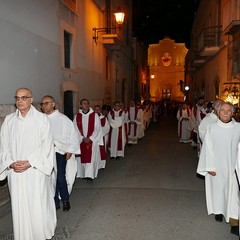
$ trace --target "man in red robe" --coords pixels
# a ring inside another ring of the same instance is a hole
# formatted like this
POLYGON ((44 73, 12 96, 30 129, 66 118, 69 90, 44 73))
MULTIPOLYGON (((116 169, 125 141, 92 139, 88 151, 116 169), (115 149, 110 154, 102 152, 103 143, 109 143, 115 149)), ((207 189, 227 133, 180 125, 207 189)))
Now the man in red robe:
POLYGON ((85 178, 89 181, 97 177, 98 171, 98 163, 100 152, 99 145, 103 144, 102 140, 102 136, 101 125, 99 117, 93 110, 90 106, 89 100, 83 98, 80 102, 80 108, 79 113, 75 116, 74 121, 74 125, 78 132, 78 136, 80 144, 81 155, 80 160, 81 160, 78 164, 78 168, 77 177, 85 178))
POLYGON ((110 156, 111 158, 115 158, 124 157, 124 151, 126 143, 125 118, 126 118, 125 111, 121 109, 121 103, 117 101, 114 104, 114 108, 109 112, 108 117, 109 122, 110 126, 109 141, 108 145, 110 152, 110 156))

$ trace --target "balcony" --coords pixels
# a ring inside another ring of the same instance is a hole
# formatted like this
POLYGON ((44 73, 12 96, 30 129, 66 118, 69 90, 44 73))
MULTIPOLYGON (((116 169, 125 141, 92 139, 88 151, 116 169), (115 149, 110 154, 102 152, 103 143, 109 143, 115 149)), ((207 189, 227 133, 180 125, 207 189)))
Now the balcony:
POLYGON ((188 55, 186 59, 187 71, 188 73, 194 72, 208 61, 211 57, 215 55, 220 51, 221 43, 222 31, 222 27, 220 26, 207 26, 209 27, 204 27, 203 29, 198 36, 192 37, 191 42, 191 46, 187 55, 188 55))
POLYGON ((209 27, 204 27, 204 28, 200 34, 200 36, 198 40, 199 55, 203 57, 209 57, 213 56, 219 52, 220 48, 222 32, 222 27, 220 26, 207 26, 209 27))
POLYGON ((194 58, 190 60, 191 59, 186 60, 187 64, 186 62, 186 72, 191 74, 192 73, 194 72, 199 68, 206 63, 206 59, 205 57, 195 56, 194 58))
POLYGON ((235 33, 240 31, 240 20, 235 20, 231 21, 229 25, 225 28, 223 33, 225 34, 229 34, 231 35, 235 34, 235 33))
POLYGON ((118 34, 102 34, 101 37, 101 41, 103 45, 119 45, 122 41, 118 34))
POLYGON ((188 53, 187 54, 185 59, 186 65, 186 72, 191 74, 192 73, 194 72, 203 65, 204 65, 207 60, 207 57, 202 56, 201 57, 197 46, 196 43, 195 45, 196 41, 193 41, 193 47, 190 48, 188 53))

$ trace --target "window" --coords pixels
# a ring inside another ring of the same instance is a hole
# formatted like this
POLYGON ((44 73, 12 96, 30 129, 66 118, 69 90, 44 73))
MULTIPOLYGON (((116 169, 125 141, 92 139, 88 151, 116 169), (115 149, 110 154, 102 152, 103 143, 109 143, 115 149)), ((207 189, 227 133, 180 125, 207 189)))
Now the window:
POLYGON ((233 58, 232 73, 233 77, 235 76, 239 76, 240 72, 240 32, 237 32, 237 33, 233 35, 233 58))
POLYGON ((163 89, 162 92, 162 100, 171 100, 171 90, 169 89, 163 89))
POLYGON ((62 0, 62 1, 69 9, 75 13, 77 13, 77 0, 62 0))
POLYGON ((62 67, 66 69, 75 70, 76 68, 76 30, 71 26, 64 22, 61 22, 61 30, 62 34, 61 39, 62 39, 61 46, 61 61, 62 67))
POLYGON ((72 34, 64 30, 64 66, 65 68, 69 68, 70 70, 71 66, 71 54, 72 50, 71 52, 72 46, 72 34))
POLYGON ((107 55, 106 58, 106 79, 109 79, 109 59, 107 55))

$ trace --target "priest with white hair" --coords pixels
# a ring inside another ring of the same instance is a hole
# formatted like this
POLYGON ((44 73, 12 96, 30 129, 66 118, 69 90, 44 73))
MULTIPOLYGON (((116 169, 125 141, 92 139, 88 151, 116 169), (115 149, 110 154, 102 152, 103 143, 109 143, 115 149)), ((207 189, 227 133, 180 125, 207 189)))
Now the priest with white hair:
POLYGON ((225 221, 230 223, 231 227, 231 234, 239 235, 238 223, 239 207, 239 199, 238 195, 239 191, 238 186, 238 181, 236 171, 238 149, 238 145, 240 141, 240 123, 239 123, 232 119, 233 113, 233 104, 224 102, 219 105, 219 119, 214 123, 208 125, 204 139, 197 169, 197 173, 205 177, 205 187, 207 210, 209 215, 214 213, 215 217, 215 220, 219 222, 223 221, 224 216, 225 221))

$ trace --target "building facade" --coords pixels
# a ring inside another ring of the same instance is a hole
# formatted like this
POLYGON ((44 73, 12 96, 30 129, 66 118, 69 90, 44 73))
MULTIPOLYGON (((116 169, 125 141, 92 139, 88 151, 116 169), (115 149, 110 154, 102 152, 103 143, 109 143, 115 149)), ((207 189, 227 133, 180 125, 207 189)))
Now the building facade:
POLYGON ((204 96, 206 101, 212 101, 218 98, 231 102, 237 105, 239 104, 240 69, 240 54, 239 50, 240 36, 240 0, 201 0, 192 29, 191 46, 186 57, 186 84, 188 84, 190 88, 189 93, 189 100, 196 103, 196 99, 200 96, 204 96))
POLYGON ((185 43, 175 43, 175 41, 167 37, 162 40, 160 40, 158 44, 150 44, 148 50, 148 63, 150 74, 150 99, 152 102, 165 101, 173 101, 184 102, 184 91, 183 87, 185 76, 185 57, 188 51, 189 50, 185 47, 185 43))
POLYGON ((40 1, 22 0, 20 1, 1 1, 0 6, 0 25, 1 29, 0 46, 1 57, 0 64, 0 124, 7 114, 15 110, 13 97, 17 88, 24 87, 30 88, 33 92, 34 103, 37 107, 42 97, 47 94, 54 96, 61 111, 71 118, 78 112, 80 99, 85 98, 89 99, 92 106, 96 104, 111 104, 116 100, 126 103, 132 98, 141 94, 136 86, 141 81, 137 73, 138 65, 132 39, 132 1, 124 0, 58 0, 54 1, 44 0, 40 1), (125 20, 121 26, 115 21, 113 13, 120 8, 125 14, 125 20))

